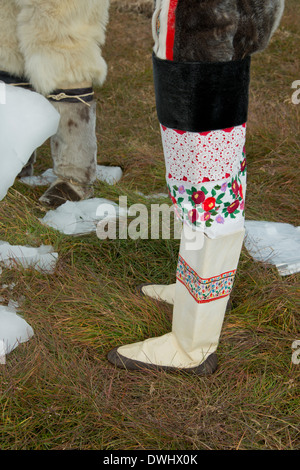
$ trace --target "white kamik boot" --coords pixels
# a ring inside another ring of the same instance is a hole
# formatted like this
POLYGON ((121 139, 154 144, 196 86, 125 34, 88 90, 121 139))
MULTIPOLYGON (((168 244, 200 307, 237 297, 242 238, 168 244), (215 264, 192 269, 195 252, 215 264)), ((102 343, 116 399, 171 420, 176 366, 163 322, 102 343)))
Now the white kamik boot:
POLYGON ((168 285, 160 284, 143 284, 138 287, 138 292, 144 296, 149 297, 155 300, 155 301, 159 301, 167 303, 173 305, 175 297, 175 290, 176 282, 168 285))
POLYGON ((227 305, 232 288, 244 237, 244 229, 223 237, 211 239, 199 232, 195 234, 199 248, 190 249, 189 245, 191 228, 185 227, 182 237, 178 263, 173 316, 172 331, 160 337, 151 338, 144 341, 115 348, 108 355, 108 360, 118 367, 134 370, 148 369, 191 372, 201 376, 213 373, 217 367, 217 357, 215 353, 218 345, 227 305))
POLYGON ((174 303, 172 330, 165 335, 114 348, 108 355, 108 360, 117 367, 133 370, 160 370, 189 372, 199 375, 209 375, 217 369, 216 349, 218 345, 228 301, 232 288, 244 237, 244 211, 247 168, 245 150, 250 58, 235 63, 213 64, 176 64, 153 57, 158 116, 160 123, 165 160, 167 185, 177 215, 183 223, 183 228, 174 295, 174 286, 144 286, 143 293, 174 303), (217 81, 218 85, 207 100, 207 92, 213 79, 217 81), (215 112, 216 105, 211 106, 211 102, 221 102, 220 112, 215 112), (187 112, 187 99, 193 104, 192 114, 187 112), (199 100, 206 109, 199 115, 199 100), (236 76, 240 79, 235 83, 234 94, 231 85, 236 76), (221 86, 219 79, 221 73, 224 79, 221 86), (228 94, 233 97, 229 104, 227 100, 228 94), (172 76, 171 82, 166 78, 172 76))

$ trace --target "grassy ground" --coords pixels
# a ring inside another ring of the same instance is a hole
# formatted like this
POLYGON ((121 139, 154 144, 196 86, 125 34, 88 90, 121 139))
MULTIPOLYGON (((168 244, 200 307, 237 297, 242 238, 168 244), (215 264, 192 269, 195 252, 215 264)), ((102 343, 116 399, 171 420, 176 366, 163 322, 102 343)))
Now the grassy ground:
MULTIPOLYGON (((22 301, 22 314, 35 331, 34 339, 20 346, 7 357, 7 365, 0 368, 0 448, 4 450, 60 450, 64 449, 139 450, 271 449, 276 450, 299 449, 299 365, 292 363, 292 342, 299 338, 299 274, 281 278, 274 267, 254 262, 244 248, 232 297, 233 307, 225 321, 218 352, 220 365, 216 373, 208 378, 196 378, 180 374, 128 372, 114 369, 106 360, 106 354, 112 347, 170 331, 172 309, 139 297, 133 289, 141 282, 170 282, 174 280, 178 250, 178 240, 99 241, 95 234, 76 238, 62 235, 41 225, 37 219, 44 213, 37 201, 44 188, 31 189, 17 182, 0 205, 0 240, 37 246, 43 243, 52 244, 59 253, 59 261, 55 275, 48 276, 29 270, 3 269, 0 285, 15 283, 13 290, 0 287, 0 297, 22 301)), ((118 201, 119 195, 127 195, 129 203, 147 201, 135 193, 165 192, 164 165, 153 91, 151 57, 152 42, 149 16, 118 8, 113 4, 105 53, 110 73, 104 88, 97 90, 98 110, 99 164, 122 165, 124 172, 123 180, 114 187, 98 183, 95 195, 118 201)), ((249 168, 247 218, 299 224, 299 107, 291 103, 292 82, 300 78, 298 20, 300 12, 298 0, 289 0, 281 27, 266 52, 253 58, 251 97, 247 145, 249 168)), ((39 151, 36 174, 51 166, 49 147, 46 143, 39 151)))

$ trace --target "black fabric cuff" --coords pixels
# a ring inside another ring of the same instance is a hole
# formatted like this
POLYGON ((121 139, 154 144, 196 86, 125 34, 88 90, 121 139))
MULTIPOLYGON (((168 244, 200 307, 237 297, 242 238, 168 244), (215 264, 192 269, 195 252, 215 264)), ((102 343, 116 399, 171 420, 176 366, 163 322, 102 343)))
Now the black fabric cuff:
POLYGON ((83 101, 87 103, 91 102, 94 98, 93 87, 87 87, 89 88, 67 89, 57 89, 51 93, 48 97, 49 101, 69 102, 74 103, 78 103, 78 101, 83 101), (56 97, 60 97, 57 100, 56 97), (77 98, 80 97, 80 100, 77 98))
POLYGON ((0 81, 2 81, 8 85, 12 85, 19 86, 25 88, 32 89, 32 86, 26 78, 24 77, 17 76, 4 71, 0 70, 0 81))
POLYGON ((245 59, 236 61, 212 63, 176 62, 159 59, 153 53, 153 71, 157 113, 159 122, 166 127, 185 131, 198 132, 229 128, 243 124, 247 121, 249 97, 250 73, 251 57, 247 55, 245 59))

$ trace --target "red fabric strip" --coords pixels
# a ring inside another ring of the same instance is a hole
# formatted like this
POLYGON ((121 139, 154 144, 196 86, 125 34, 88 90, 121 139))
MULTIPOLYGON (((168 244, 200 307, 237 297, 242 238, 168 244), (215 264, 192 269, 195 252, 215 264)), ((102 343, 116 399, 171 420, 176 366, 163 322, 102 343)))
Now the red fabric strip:
POLYGON ((173 61, 173 54, 175 35, 175 26, 176 16, 175 14, 178 2, 178 0, 170 0, 168 18, 167 38, 166 39, 166 59, 169 60, 173 61))
POLYGON ((199 298, 192 293, 187 287, 185 283, 180 279, 177 278, 178 281, 186 287, 190 294, 198 304, 202 304, 212 302, 219 299, 224 298, 230 295, 231 294, 227 294, 229 293, 210 299, 206 300, 199 300, 199 298))

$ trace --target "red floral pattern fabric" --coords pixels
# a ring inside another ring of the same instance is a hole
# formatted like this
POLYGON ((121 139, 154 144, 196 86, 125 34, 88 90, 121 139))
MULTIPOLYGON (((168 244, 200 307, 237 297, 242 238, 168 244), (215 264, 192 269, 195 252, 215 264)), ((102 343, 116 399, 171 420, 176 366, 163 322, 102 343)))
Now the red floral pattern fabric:
POLYGON ((245 214, 245 203, 247 172, 247 165, 245 149, 246 124, 235 128, 204 133, 196 133, 176 131, 162 127, 162 134, 166 163, 167 172, 166 176, 169 193, 177 215, 180 220, 196 229, 204 232, 212 237, 220 235, 231 230, 229 225, 234 225, 236 230, 244 226, 245 214), (175 137, 176 133, 179 137, 175 137))
POLYGON ((246 131, 246 124, 231 128, 199 133, 182 131, 171 129, 161 126, 161 131, 166 167, 168 178, 195 184, 211 181, 216 181, 228 178, 235 170, 236 163, 243 151, 245 145, 246 131))

